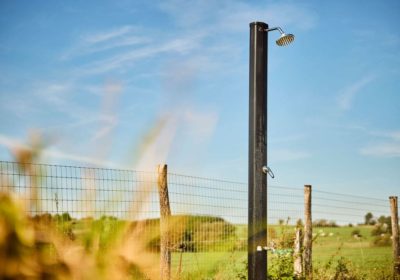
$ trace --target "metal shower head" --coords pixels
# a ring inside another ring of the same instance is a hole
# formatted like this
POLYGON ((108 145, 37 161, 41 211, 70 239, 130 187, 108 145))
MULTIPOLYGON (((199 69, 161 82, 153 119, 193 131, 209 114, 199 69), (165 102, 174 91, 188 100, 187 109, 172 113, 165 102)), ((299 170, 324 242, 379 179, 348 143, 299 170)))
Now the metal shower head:
POLYGON ((276 39, 276 44, 279 46, 286 46, 293 42, 295 37, 293 34, 287 34, 279 27, 275 27, 273 28, 264 30, 268 32, 271 31, 278 30, 281 34, 280 38, 277 41, 276 39))
POLYGON ((295 35, 291 34, 282 33, 279 39, 276 40, 276 44, 280 46, 286 46, 293 42, 294 40, 294 36, 295 35))

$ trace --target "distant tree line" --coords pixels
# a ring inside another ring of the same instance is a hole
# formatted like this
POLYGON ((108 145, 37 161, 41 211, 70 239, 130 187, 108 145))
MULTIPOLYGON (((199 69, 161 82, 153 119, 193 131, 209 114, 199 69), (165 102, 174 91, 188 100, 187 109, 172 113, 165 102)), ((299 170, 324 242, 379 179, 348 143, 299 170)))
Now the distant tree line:
POLYGON ((313 226, 318 227, 338 227, 338 226, 335 221, 331 220, 332 221, 329 221, 325 219, 319 219, 312 222, 313 226))
POLYGON ((390 216, 386 216, 382 215, 378 218, 375 218, 371 212, 368 212, 365 216, 365 220, 364 224, 366 225, 387 224, 391 229, 391 218, 390 216))

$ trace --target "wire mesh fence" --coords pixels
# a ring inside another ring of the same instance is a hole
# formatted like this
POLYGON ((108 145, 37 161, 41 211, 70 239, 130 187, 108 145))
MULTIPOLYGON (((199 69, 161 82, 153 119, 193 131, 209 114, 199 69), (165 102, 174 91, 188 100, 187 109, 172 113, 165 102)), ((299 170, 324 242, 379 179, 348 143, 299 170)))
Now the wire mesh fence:
POLYGON ((25 202, 31 215, 47 213, 54 214, 68 213, 72 217, 79 219, 87 217, 98 218, 104 215, 127 219, 135 218, 140 219, 143 214, 147 218, 158 216, 157 208, 153 207, 156 191, 152 187, 157 181, 156 174, 149 172, 140 172, 124 170, 54 165, 34 164, 25 164, 10 162, 0 162, 0 169, 3 189, 5 188, 19 195, 25 202))
MULTIPOLYGON (((79 239, 84 221, 123 221, 130 224, 132 228, 137 229, 145 242, 147 251, 158 253, 160 249, 160 209, 159 194, 157 189, 158 177, 157 172, 143 172, 127 170, 40 164, 25 164, 0 161, 1 190, 13 192, 21 198, 29 215, 34 218, 39 219, 46 217, 58 221, 64 231, 67 226, 70 237, 79 239)), ((247 194, 246 185, 241 183, 188 176, 170 173, 168 177, 168 188, 172 216, 170 220, 171 229, 168 230, 169 238, 169 249, 172 253, 172 264, 174 274, 179 270, 183 273, 193 270, 198 271, 226 257, 226 253, 235 250, 245 252, 246 246, 245 225, 247 221, 247 194), (241 235, 237 235, 239 227, 241 235)), ((118 229, 115 223, 108 230, 118 229)))
MULTIPOLYGON (((348 195, 312 189, 312 228, 313 244, 312 252, 314 265, 322 267, 329 263, 342 258, 350 261, 359 267, 377 268, 382 267, 389 267, 392 260, 391 251, 391 229, 389 200, 355 195, 348 195)), ((278 241, 280 236, 275 232, 282 232, 282 228, 286 228, 286 231, 293 231, 297 228, 303 228, 304 222, 304 192, 302 188, 275 187, 269 187, 268 197, 269 229, 270 240, 274 235, 278 241)), ((293 246, 293 242, 287 242, 283 246, 293 246)), ((289 237, 294 238, 293 232, 289 237)))
MULTIPOLYGON (((15 193, 22 199, 29 214, 33 217, 47 216, 69 227, 69 234, 75 238, 79 238, 84 220, 122 221, 133 228, 140 228, 139 234, 146 237, 146 249, 157 254, 160 249, 160 202, 157 188, 158 176, 157 172, 143 172, 128 170, 37 164, 28 164, 0 161, 1 190, 15 193)), ((220 268, 222 263, 240 263, 244 269, 247 256, 247 233, 248 191, 245 183, 205 178, 168 173, 168 188, 171 212, 170 226, 168 230, 169 246, 172 256, 172 273, 176 274, 220 268)), ((334 258, 345 257, 361 267, 383 265, 391 259, 389 219, 390 211, 388 200, 313 190, 312 195, 313 239, 313 260, 316 265, 324 265, 334 258)), ((292 254, 296 228, 302 228, 304 221, 304 191, 302 187, 290 187, 268 186, 268 241, 272 248, 269 257, 271 267, 275 255, 292 254)), ((119 227, 114 224, 106 230, 114 230, 119 227)))

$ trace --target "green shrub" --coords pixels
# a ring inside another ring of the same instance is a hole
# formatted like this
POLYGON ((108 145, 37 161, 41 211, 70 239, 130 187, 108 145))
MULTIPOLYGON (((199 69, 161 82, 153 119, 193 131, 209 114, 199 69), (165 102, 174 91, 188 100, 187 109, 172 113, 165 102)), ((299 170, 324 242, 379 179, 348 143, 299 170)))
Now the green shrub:
POLYGON ((387 246, 391 246, 392 242, 391 239, 391 235, 389 234, 382 234, 380 235, 375 237, 372 242, 374 246, 380 246, 378 247, 387 246))
POLYGON ((372 243, 373 246, 380 246, 378 247, 385 246, 390 246, 392 242, 391 241, 391 226, 387 223, 387 217, 382 216, 378 219, 379 223, 375 224, 372 230, 371 231, 371 235, 374 236, 372 243))
POLYGON ((360 229, 355 229, 351 232, 351 236, 354 237, 362 237, 361 232, 360 234, 360 229))
POLYGON ((337 262, 335 269, 335 273, 333 279, 338 280, 355 280, 365 278, 363 277, 361 278, 359 274, 353 269, 350 268, 351 264, 349 260, 348 262, 345 258, 341 257, 337 262))
POLYGON ((293 258, 292 254, 288 253, 290 254, 275 254, 271 259, 271 265, 268 270, 268 280, 278 280, 284 279, 288 280, 290 279, 294 279, 293 258))
POLYGON ((391 229, 388 224, 384 223, 376 223, 371 231, 371 235, 374 236, 378 236, 382 234, 389 234, 391 233, 391 229))
MULTIPOLYGON (((366 275, 361 271, 356 268, 350 261, 343 257, 338 258, 338 255, 341 249, 339 248, 335 254, 331 256, 331 258, 323 267, 315 268, 313 272, 314 279, 323 280, 357 280, 372 279, 370 278, 366 278, 366 275)), ((378 280, 379 278, 375 279, 378 280)))
MULTIPOLYGON (((219 217, 186 215, 176 215, 170 217, 169 223, 171 224, 167 232, 170 242, 170 247, 174 250, 188 252, 213 251, 217 248, 220 250, 232 250, 239 245, 239 248, 244 248, 248 245, 241 242, 237 243, 234 242, 236 237, 236 227, 223 219, 219 217)), ((148 249, 159 250, 160 246, 160 234, 159 236, 160 223, 160 219, 148 219, 138 222, 132 222, 131 227, 135 228, 139 225, 143 225, 144 231, 149 237, 148 249)))
POLYGON ((289 217, 285 223, 280 223, 280 234, 281 235, 277 236, 275 231, 276 238, 273 240, 276 247, 275 252, 271 252, 270 265, 268 271, 268 280, 276 280, 281 279, 285 280, 294 279, 294 267, 293 250, 295 239, 295 232, 293 227, 289 226, 289 217))

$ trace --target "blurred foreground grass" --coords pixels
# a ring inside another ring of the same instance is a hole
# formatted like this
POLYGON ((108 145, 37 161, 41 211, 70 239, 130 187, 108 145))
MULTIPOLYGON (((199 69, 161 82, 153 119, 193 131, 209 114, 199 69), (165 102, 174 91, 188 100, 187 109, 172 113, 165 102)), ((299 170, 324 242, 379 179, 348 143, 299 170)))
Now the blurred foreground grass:
MULTIPOLYGON (((154 219, 138 222, 129 222, 106 216, 100 219, 84 218, 79 220, 73 219, 67 214, 52 216, 48 214, 32 217, 27 215, 22 202, 9 193, 0 193, 0 279, 159 279, 159 221, 154 219)), ((190 245, 180 252, 176 249, 172 254, 172 278, 185 280, 194 279, 247 279, 246 225, 226 225, 221 218, 177 216, 171 223, 170 236, 179 240, 181 235, 188 234, 186 230, 196 228, 198 232, 192 232, 188 239, 194 244, 198 240, 205 240, 211 221, 218 223, 223 232, 230 231, 231 235, 226 235, 224 242, 219 243, 220 251, 214 251, 209 247, 198 247, 190 245)), ((391 247, 372 247, 371 226, 358 226, 359 236, 353 236, 354 227, 343 226, 334 228, 324 227, 313 229, 316 234, 313 249, 315 279, 393 279, 391 273, 391 247)), ((293 262, 291 254, 270 253, 268 257, 269 279, 293 279, 293 262)), ((269 236, 276 242, 278 250, 290 249, 294 234, 295 226, 269 226, 269 236)))
MULTIPOLYGON (((103 217, 99 219, 88 218, 75 219, 71 218, 68 213, 52 215, 48 213, 33 216, 29 216, 23 207, 23 202, 9 193, 0 193, 0 279, 159 279, 159 248, 160 244, 159 227, 159 219, 150 219, 139 221, 125 221, 112 217, 103 217)), ((170 239, 171 250, 176 252, 172 254, 172 279, 201 279, 216 274, 221 263, 226 261, 236 247, 235 238, 235 226, 231 225, 219 217, 189 216, 172 216, 169 222, 168 235, 170 239), (183 239, 184 247, 178 252, 183 239)))
POLYGON ((142 229, 140 224, 133 227, 128 226, 124 223, 116 221, 105 223, 89 219, 79 222, 75 229, 71 230, 71 222, 61 223, 49 218, 45 215, 33 218, 26 215, 21 202, 9 194, 0 193, 0 279, 158 279, 158 254, 150 252, 144 246, 152 236, 140 234, 142 229), (112 230, 106 230, 106 227, 112 227, 112 230))

